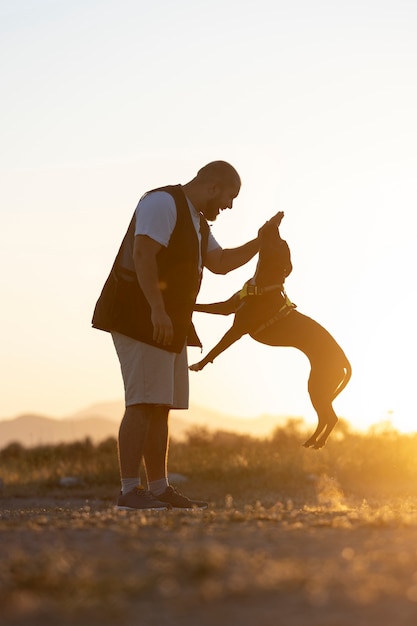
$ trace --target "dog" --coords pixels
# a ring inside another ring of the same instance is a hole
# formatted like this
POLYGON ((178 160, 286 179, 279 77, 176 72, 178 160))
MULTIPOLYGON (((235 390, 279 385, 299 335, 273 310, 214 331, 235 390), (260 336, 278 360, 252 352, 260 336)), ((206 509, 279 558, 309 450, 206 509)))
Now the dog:
POLYGON ((306 355, 310 363, 310 373, 308 381, 308 390, 311 402, 318 417, 318 425, 314 433, 303 445, 308 448, 319 449, 323 447, 338 420, 332 405, 333 401, 348 384, 352 373, 351 365, 342 349, 328 331, 314 320, 296 310, 296 305, 289 300, 284 288, 285 280, 292 270, 291 255, 287 242, 280 237, 279 228, 284 214, 281 210, 259 230, 260 243, 259 257, 254 277, 245 283, 243 288, 226 301, 207 304, 195 304, 194 311, 225 315, 234 314, 233 324, 216 346, 200 361, 188 367, 192 371, 199 371, 245 334, 249 334, 256 341, 271 346, 284 346, 297 348, 306 355))

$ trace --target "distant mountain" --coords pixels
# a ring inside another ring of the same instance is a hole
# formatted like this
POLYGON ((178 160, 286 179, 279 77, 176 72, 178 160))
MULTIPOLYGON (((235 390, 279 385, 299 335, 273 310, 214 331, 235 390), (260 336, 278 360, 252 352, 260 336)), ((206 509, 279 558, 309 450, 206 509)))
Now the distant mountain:
MULTIPOLYGON (((123 413, 123 402, 116 401, 111 403, 98 404, 82 410, 71 416, 60 419, 36 415, 24 415, 11 419, 0 420, 0 449, 13 442, 18 442, 27 447, 80 440, 90 437, 95 443, 112 436, 116 438, 121 417, 123 413)), ((192 405, 188 411, 172 411, 170 421, 171 436, 179 440, 183 439, 192 428, 206 428, 210 431, 224 431, 244 433, 256 436, 268 436, 276 426, 281 425, 288 418, 279 418, 271 416, 263 416, 255 418, 239 418, 226 415, 204 408, 192 405)))
POLYGON ((98 403, 85 408, 64 419, 82 419, 94 417, 98 417, 115 421, 119 423, 124 411, 124 402, 121 400, 117 400, 112 402, 98 403))
POLYGON ((0 421, 0 449, 12 442, 18 442, 27 447, 31 447, 44 444, 54 444, 85 439, 88 435, 95 443, 116 434, 117 426, 114 421, 98 418, 87 418, 79 420, 50 418, 36 415, 24 415, 13 419, 0 421))
POLYGON ((194 405, 191 405, 188 411, 172 411, 173 417, 181 416, 182 419, 187 422, 189 426, 205 427, 213 431, 220 430, 253 435, 251 436, 262 437, 270 435, 276 427, 285 423, 289 417, 282 417, 267 415, 263 415, 252 418, 244 418, 221 413, 207 408, 194 405))
MULTIPOLYGON (((173 422, 177 420, 186 423, 188 428, 193 426, 206 427, 210 430, 224 430, 251 434, 257 436, 267 436, 277 426, 287 421, 288 417, 280 417, 268 415, 263 415, 253 418, 244 418, 221 413, 201 406, 191 404, 189 410, 185 411, 171 411, 171 417, 173 422)), ((104 403, 96 404, 86 408, 72 415, 70 419, 81 419, 95 417, 108 418, 106 419, 115 420, 119 423, 124 411, 124 405, 122 401, 115 401, 104 403)))

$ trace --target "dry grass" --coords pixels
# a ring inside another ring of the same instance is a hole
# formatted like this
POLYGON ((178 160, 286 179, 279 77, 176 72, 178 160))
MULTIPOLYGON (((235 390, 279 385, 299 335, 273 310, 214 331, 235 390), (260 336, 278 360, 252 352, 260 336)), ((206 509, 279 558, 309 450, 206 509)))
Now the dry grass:
POLYGON ((89 624, 110 624, 151 626, 231 624, 268 626, 285 620, 293 626, 330 626, 415 625, 417 613, 417 544, 416 437, 390 432, 361 435, 350 433, 343 424, 325 450, 317 452, 301 448, 300 424, 293 423, 267 440, 198 431, 191 433, 187 442, 171 445, 171 471, 190 477, 182 487, 187 494, 209 498, 211 509, 192 513, 170 512, 148 513, 115 511, 113 504, 118 487, 114 440, 95 447, 88 441, 66 446, 30 449, 12 445, 0 452, 1 472, 5 485, 1 501, 0 534, 2 557, 0 564, 0 612, 6 625, 89 624), (83 484, 66 490, 58 486, 59 478, 70 475, 79 477, 83 484))

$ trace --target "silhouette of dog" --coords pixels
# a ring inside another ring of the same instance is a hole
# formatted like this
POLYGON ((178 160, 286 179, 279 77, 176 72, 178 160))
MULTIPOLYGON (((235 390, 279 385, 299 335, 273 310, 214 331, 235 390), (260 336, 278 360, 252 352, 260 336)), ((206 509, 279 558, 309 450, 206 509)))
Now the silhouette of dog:
POLYGON ((292 270, 290 250, 286 242, 280 238, 279 227, 285 213, 279 212, 259 230, 260 242, 259 258, 254 277, 244 285, 242 289, 226 301, 208 304, 196 304, 194 311, 225 315, 234 314, 233 325, 214 348, 200 361, 190 366, 190 370, 199 371, 246 333, 257 341, 270 346, 284 346, 297 348, 306 355, 310 363, 310 373, 308 383, 308 390, 311 401, 318 417, 318 426, 314 433, 303 445, 316 449, 323 448, 338 419, 333 409, 332 402, 346 386, 351 376, 351 366, 344 352, 329 332, 314 320, 298 312, 295 305, 288 299, 284 289, 285 280, 292 270))

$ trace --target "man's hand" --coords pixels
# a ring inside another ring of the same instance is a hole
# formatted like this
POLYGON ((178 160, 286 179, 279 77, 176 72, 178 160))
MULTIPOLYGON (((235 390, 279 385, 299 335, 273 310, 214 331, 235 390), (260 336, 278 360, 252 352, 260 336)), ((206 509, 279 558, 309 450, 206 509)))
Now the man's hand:
POLYGON ((284 216, 284 212, 282 211, 280 211, 267 221, 269 222, 267 223, 273 223, 278 227, 280 224, 284 216))
POLYGON ((260 228, 258 232, 258 236, 260 235, 262 230, 270 225, 274 225, 278 228, 284 216, 284 211, 280 211, 271 218, 260 228))
POLYGON ((162 345, 163 346, 168 346, 172 343, 173 337, 173 327, 172 322, 165 310, 158 310, 152 311, 151 318, 153 326, 153 340, 162 345))

